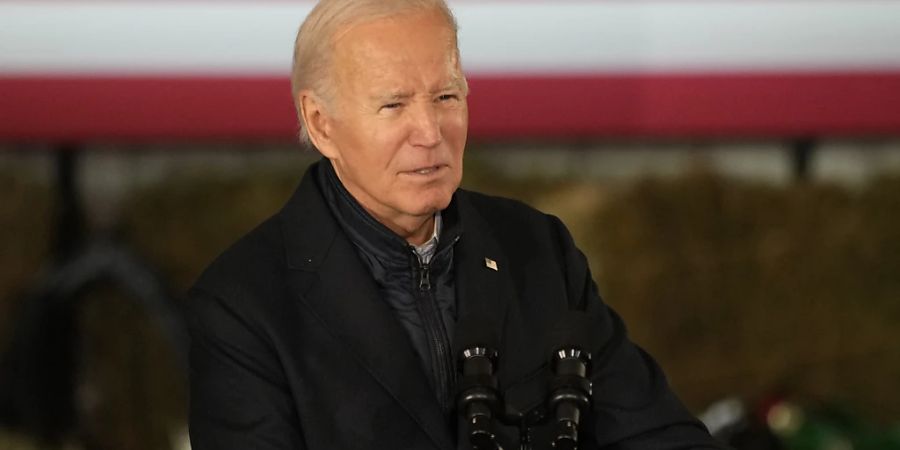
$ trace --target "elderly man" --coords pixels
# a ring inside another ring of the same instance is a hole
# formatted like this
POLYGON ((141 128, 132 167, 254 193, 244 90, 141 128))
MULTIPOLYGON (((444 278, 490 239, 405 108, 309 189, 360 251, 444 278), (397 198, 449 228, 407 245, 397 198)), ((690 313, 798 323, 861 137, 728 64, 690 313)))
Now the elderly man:
MULTIPOLYGON (((190 432, 194 450, 253 449, 467 449, 468 441, 457 437, 456 385, 458 380, 454 338, 470 317, 480 317, 497 337, 499 392, 509 410, 540 410, 547 395, 548 353, 558 321, 572 309, 591 319, 594 399, 581 421, 580 448, 714 448, 718 446, 675 398, 655 362, 627 339, 621 321, 600 300, 584 258, 559 220, 514 201, 459 190, 467 131, 467 85, 461 70, 454 18, 442 0, 321 0, 302 25, 296 41, 292 86, 304 136, 325 158, 311 167, 285 208, 224 252, 203 274, 189 293, 192 340, 190 432)), ((497 426, 497 440, 507 448, 518 444, 519 428, 497 426)))

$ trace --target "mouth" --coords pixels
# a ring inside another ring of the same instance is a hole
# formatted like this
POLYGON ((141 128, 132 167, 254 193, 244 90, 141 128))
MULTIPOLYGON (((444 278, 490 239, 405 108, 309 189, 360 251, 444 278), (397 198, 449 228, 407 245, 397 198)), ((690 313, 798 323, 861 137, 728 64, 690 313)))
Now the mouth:
POLYGON ((432 175, 438 172, 448 166, 444 165, 436 165, 430 166, 422 167, 407 171, 402 172, 403 174, 421 176, 425 176, 432 175))

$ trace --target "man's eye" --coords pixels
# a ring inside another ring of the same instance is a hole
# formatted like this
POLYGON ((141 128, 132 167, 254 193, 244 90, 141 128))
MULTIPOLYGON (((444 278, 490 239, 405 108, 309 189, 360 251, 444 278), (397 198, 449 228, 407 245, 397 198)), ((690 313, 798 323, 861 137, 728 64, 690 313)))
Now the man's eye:
POLYGON ((402 103, 396 102, 394 103, 390 103, 382 105, 380 109, 396 109, 402 106, 402 103))
POLYGON ((454 100, 458 99, 458 96, 454 94, 445 94, 438 97, 438 100, 442 102, 450 100, 454 100))

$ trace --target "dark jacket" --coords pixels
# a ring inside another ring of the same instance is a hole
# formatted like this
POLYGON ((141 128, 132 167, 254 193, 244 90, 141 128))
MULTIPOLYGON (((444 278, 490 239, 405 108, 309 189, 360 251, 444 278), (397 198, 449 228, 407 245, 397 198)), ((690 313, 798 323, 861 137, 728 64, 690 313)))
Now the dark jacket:
MULTIPOLYGON (((392 310, 379 296, 379 290, 350 241, 335 222, 309 172, 293 196, 282 210, 225 251, 200 277, 190 292, 189 307, 192 338, 190 434, 194 450, 345 449, 456 449, 456 431, 448 425, 409 338, 392 310)), ((658 365, 628 340, 619 317, 600 300, 584 258, 559 220, 517 202, 459 190, 453 197, 464 233, 455 247, 454 258, 459 330, 469 317, 490 317, 500 337, 499 382, 508 404, 524 411, 543 402, 554 324, 569 309, 583 310, 595 325, 594 409, 584 417, 583 448, 658 449, 717 448, 715 443, 672 394, 658 365)))
POLYGON ((456 368, 451 345, 456 317, 455 281, 452 273, 453 247, 460 237, 461 231, 454 203, 442 213, 441 237, 429 261, 422 261, 414 247, 371 216, 352 196, 341 183, 329 161, 323 158, 311 171, 330 211, 341 229, 357 249, 361 260, 379 288, 379 296, 391 309, 407 333, 433 388, 436 397, 446 415, 452 415, 456 368))

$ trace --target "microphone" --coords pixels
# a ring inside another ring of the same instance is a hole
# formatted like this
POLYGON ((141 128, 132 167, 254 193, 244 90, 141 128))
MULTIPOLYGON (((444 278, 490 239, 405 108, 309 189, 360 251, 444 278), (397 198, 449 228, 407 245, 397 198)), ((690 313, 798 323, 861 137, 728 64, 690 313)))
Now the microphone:
POLYGON ((574 450, 578 448, 579 435, 578 429, 582 413, 590 408, 592 400, 592 383, 590 379, 591 365, 591 333, 593 329, 587 315, 579 311, 568 311, 560 322, 559 334, 561 338, 551 357, 551 367, 554 375, 548 400, 549 411, 554 415, 552 444, 554 448, 565 450, 574 450))
POLYGON ((499 341, 491 322, 483 318, 471 317, 465 320, 461 320, 456 339, 458 351, 459 370, 462 374, 457 399, 457 406, 461 419, 460 426, 466 427, 467 434, 474 450, 499 449, 494 430, 494 420, 501 404, 496 375, 499 341))

